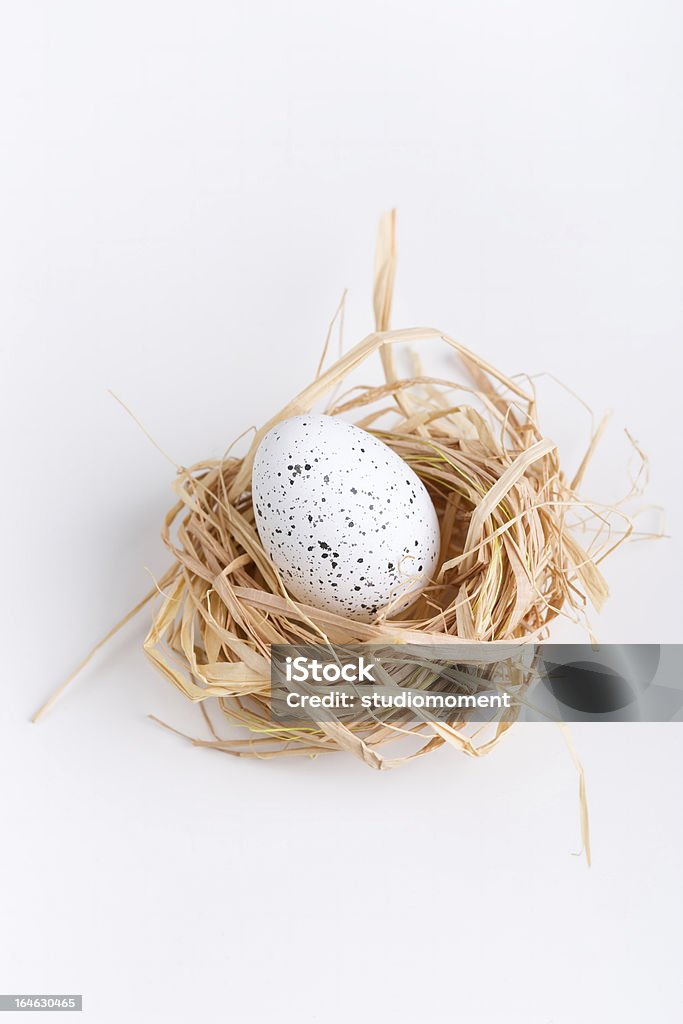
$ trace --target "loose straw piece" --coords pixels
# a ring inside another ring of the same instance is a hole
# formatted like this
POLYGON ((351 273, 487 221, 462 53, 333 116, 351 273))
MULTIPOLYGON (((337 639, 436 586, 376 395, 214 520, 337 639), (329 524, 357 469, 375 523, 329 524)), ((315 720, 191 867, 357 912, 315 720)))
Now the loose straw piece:
POLYGON ((376 328, 376 332, 384 332, 389 330, 396 268, 396 209, 382 215, 379 226, 375 262, 375 279, 373 291, 373 302, 376 328))
POLYGON ((137 604, 96 643, 68 677, 57 687, 48 699, 33 716, 31 720, 34 724, 52 708, 68 687, 88 664, 97 652, 109 642, 124 626, 134 618, 143 607, 159 593, 159 589, 165 585, 172 577, 174 570, 170 570, 155 587, 150 590, 137 604))
POLYGON ((582 850, 585 854, 587 865, 591 867, 591 855, 590 832, 585 773, 582 763, 576 750, 571 732, 566 723, 558 723, 577 771, 579 782, 579 799, 580 825, 582 840, 582 850))

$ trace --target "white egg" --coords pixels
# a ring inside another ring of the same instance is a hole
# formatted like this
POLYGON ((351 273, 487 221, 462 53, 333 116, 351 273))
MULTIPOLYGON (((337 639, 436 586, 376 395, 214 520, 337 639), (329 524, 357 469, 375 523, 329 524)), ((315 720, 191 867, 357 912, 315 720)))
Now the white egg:
POLYGON ((252 495, 257 528, 263 547, 279 571, 290 594, 301 602, 357 620, 369 621, 389 605, 388 616, 405 609, 429 581, 436 569, 440 543, 439 528, 435 509, 426 488, 406 462, 376 437, 338 418, 316 414, 294 416, 276 425, 264 436, 256 452, 252 476, 252 495))

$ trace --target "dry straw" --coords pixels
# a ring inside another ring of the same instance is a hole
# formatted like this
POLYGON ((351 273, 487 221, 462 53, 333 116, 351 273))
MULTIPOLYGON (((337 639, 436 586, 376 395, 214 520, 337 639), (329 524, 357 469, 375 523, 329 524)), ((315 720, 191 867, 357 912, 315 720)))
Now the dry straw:
MULTIPOLYGON (((163 595, 144 646, 149 659, 187 698, 200 704, 212 737, 191 742, 234 755, 264 758, 349 751, 374 768, 387 769, 448 744, 473 756, 488 752, 513 722, 501 720, 491 733, 474 731, 461 721, 347 727, 339 722, 292 729, 275 726, 269 714, 270 645, 301 642, 422 644, 544 639, 553 620, 561 615, 584 620, 588 603, 599 609, 609 592, 598 564, 632 529, 623 513, 584 501, 578 494, 584 472, 604 424, 599 427, 577 472, 569 479, 561 467, 556 446, 540 430, 533 384, 524 378, 512 380, 439 330, 389 328, 396 259, 394 211, 380 221, 374 291, 375 331, 323 371, 334 320, 315 380, 257 431, 246 455, 202 462, 179 470, 174 486, 178 500, 165 519, 161 536, 173 557, 172 567, 120 627, 152 597, 163 595), (407 461, 429 489, 440 520, 442 544, 438 573, 404 618, 389 618, 386 611, 366 625, 294 601, 261 544, 255 526, 250 491, 251 465, 260 439, 276 422, 315 408, 349 419, 379 437, 407 461), (448 348, 459 371, 450 379, 433 378, 422 373, 418 347, 432 338, 448 348), (377 386, 343 387, 350 374, 376 354, 380 357, 385 381, 377 386), (237 736, 222 738, 206 708, 210 701, 226 725, 241 727, 237 736), (409 376, 399 374, 394 352, 401 343, 410 346, 412 363, 409 376), (385 753, 392 741, 409 739, 412 749, 393 758, 385 753)), ((581 776, 584 841, 588 838, 581 776)), ((40 713, 57 699, 68 679, 40 713)))

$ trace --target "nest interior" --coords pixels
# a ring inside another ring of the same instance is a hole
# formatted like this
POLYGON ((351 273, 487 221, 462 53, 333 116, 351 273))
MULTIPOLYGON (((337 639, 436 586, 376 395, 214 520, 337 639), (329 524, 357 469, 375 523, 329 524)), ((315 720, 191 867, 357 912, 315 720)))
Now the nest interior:
POLYGON ((580 498, 578 493, 594 441, 575 475, 565 477, 556 446, 540 429, 533 387, 507 377, 447 335, 435 329, 389 329, 395 265, 395 219, 393 213, 382 218, 378 243, 374 296, 376 330, 335 362, 257 432, 244 458, 229 456, 180 469, 174 485, 178 500, 165 519, 162 534, 174 562, 158 585, 163 595, 144 648, 157 668, 191 700, 200 703, 211 737, 192 742, 240 756, 269 757, 347 750, 375 768, 389 768, 448 743, 469 754, 484 754, 500 739, 512 720, 499 720, 491 733, 472 733, 462 721, 411 724, 396 728, 376 724, 352 730, 339 722, 294 729, 275 726, 269 714, 270 645, 281 643, 416 643, 541 640, 559 614, 582 620, 588 603, 599 609, 608 591, 597 564, 629 533, 628 523, 616 531, 608 511, 580 498), (397 619, 381 612, 367 625, 301 604, 289 595, 278 572, 265 553, 256 530, 250 492, 251 469, 256 448, 264 434, 279 421, 315 409, 346 418, 383 440, 411 466, 430 491, 441 525, 439 569, 419 599, 397 619), (452 379, 434 378, 423 373, 418 348, 434 338, 448 349, 454 369, 452 379), (378 385, 344 387, 351 373, 378 355, 385 379, 378 385), (396 368, 395 346, 410 346, 412 362, 409 374, 401 376, 396 368), (388 756, 387 744, 407 735, 414 747, 403 756, 388 756), (215 719, 238 728, 238 735, 221 736, 215 719), (208 714, 207 703, 219 714, 208 714))

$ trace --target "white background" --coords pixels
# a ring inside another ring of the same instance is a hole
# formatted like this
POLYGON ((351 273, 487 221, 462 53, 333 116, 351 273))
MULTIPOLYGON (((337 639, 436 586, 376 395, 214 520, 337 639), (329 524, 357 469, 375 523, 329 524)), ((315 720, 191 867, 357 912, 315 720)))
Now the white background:
MULTIPOLYGON (((593 870, 578 857, 577 775, 554 727, 518 726, 490 758, 472 762, 446 749, 396 773, 377 774, 348 758, 254 763, 196 750, 147 721, 150 712, 199 734, 199 716, 142 658, 147 612, 106 650, 41 726, 28 725, 30 714, 91 643, 133 604, 167 563, 157 532, 171 498, 172 469, 106 392, 118 393, 180 464, 220 454, 242 429, 264 420, 312 377, 330 315, 348 286, 347 345, 371 330, 370 290, 376 219, 390 205, 399 208, 399 264, 394 326, 440 326, 510 373, 549 371, 614 420, 584 489, 607 501, 618 497, 628 477, 627 425, 651 458, 650 502, 667 508, 669 540, 633 545, 605 566, 614 595, 595 626, 602 641, 681 641, 680 432, 683 121, 681 117, 681 6, 664 0, 592 0, 578 3, 404 2, 43 2, 1 3, 0 63, 3 604, 3 685, 0 730, 0 991, 82 992, 90 1021, 466 1021, 556 1024, 681 1020, 680 972, 683 736, 679 725, 587 726, 573 730, 587 770, 594 840, 593 870)), ((590 419, 549 379, 541 385, 549 428, 574 466, 590 434, 590 419)))

